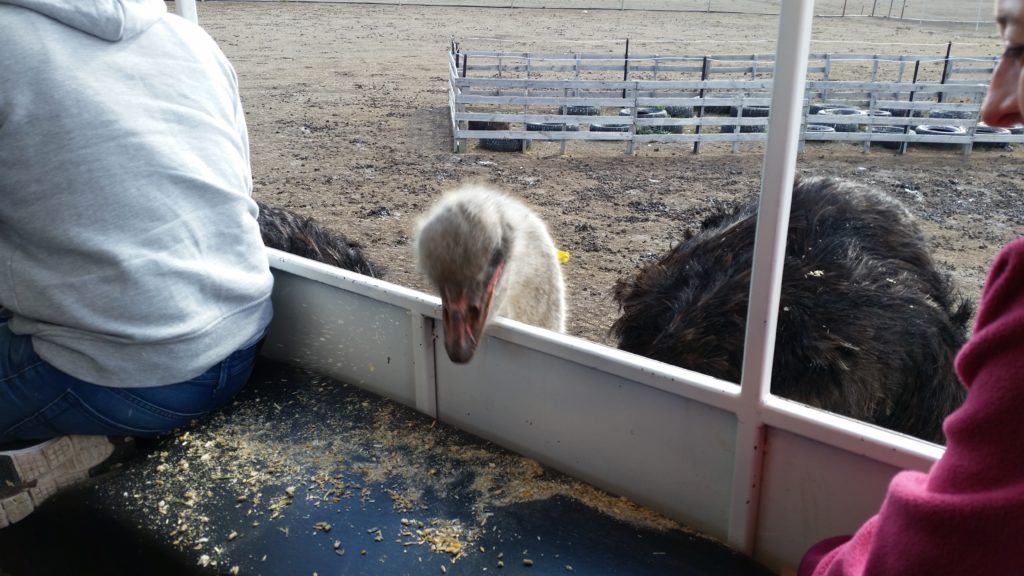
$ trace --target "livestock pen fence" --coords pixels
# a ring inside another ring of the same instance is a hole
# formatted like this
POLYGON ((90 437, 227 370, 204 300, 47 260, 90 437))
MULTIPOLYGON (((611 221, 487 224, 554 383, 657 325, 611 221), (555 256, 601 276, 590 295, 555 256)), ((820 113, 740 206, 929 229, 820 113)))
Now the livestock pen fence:
MULTIPOLYGON (((630 54, 627 41, 625 53, 547 53, 464 51, 453 39, 449 53, 449 107, 455 152, 467 150, 467 140, 479 139, 483 148, 524 152, 535 141, 560 141, 563 154, 568 141, 618 141, 632 154, 637 145, 651 143, 689 143, 697 153, 702 143, 730 143, 734 152, 742 142, 765 142, 775 61, 773 54, 701 55, 630 54)), ((947 55, 809 54, 800 145, 807 141, 844 141, 862 143, 866 151, 876 144, 904 152, 909 144, 958 145, 968 155, 976 145, 1004 147, 1024 141, 1023 130, 992 128, 978 122, 979 111, 988 87, 988 78, 999 58, 992 56, 951 56, 947 55)))
MULTIPOLYGON (((308 0, 326 2, 367 4, 510 9, 648 11, 778 15, 780 8, 779 0, 514 0, 308 0)), ((902 20, 919 24, 936 22, 966 24, 977 28, 991 25, 991 0, 817 0, 813 6, 815 17, 870 17, 902 20)))

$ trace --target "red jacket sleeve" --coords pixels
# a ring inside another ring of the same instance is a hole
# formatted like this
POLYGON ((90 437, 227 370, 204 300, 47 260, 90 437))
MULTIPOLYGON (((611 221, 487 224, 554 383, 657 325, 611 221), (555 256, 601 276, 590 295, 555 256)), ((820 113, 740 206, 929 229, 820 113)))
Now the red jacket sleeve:
POLYGON ((1024 467, 1024 446, 1019 436, 1024 429, 1024 238, 1006 245, 992 266, 981 299, 974 334, 958 355, 956 365, 958 375, 969 391, 965 403, 944 422, 948 448, 927 474, 903 471, 894 477, 878 514, 866 522, 854 536, 828 539, 817 544, 807 552, 799 568, 800 576, 841 576, 885 574, 914 575, 997 575, 1024 574, 1024 467))

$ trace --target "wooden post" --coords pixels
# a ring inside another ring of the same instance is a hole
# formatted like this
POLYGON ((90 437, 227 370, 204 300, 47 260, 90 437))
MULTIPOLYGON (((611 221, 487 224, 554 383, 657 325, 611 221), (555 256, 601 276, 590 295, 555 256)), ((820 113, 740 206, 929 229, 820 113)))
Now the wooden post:
MULTIPOLYGON (((915 61, 915 65, 912 82, 916 84, 918 77, 920 64, 920 60, 915 61)), ((905 140, 901 145, 899 153, 901 154, 905 154, 908 144, 905 140)), ((909 123, 904 126, 904 133, 905 135, 909 133, 910 127, 909 123)), ((911 91, 909 98, 910 103, 914 101, 915 92, 911 91)), ((908 118, 914 118, 914 111, 908 109, 908 118)))
MULTIPOLYGON (((581 56, 578 52, 574 54, 574 78, 579 81, 580 78, 581 62, 581 56)), ((567 140, 562 140, 560 147, 560 155, 565 155, 567 148, 567 140)), ((579 88, 573 88, 573 97, 579 97, 579 88)), ((563 106, 559 112, 564 115, 567 113, 567 106, 563 106)), ((580 125, 576 125, 578 131, 580 125)))
MULTIPOLYGON (((825 63, 824 67, 823 78, 826 82, 830 80, 830 76, 832 65, 832 56, 830 52, 825 54, 825 63)), ((823 104, 828 100, 829 96, 829 92, 827 89, 822 91, 821 96, 823 104)))
MULTIPOLYGON (((869 94, 868 117, 869 122, 873 119, 877 103, 877 92, 872 92, 869 94)), ((874 133, 874 123, 868 123, 866 127, 868 135, 864 143, 863 150, 867 154, 870 150, 872 134, 874 133)))
MULTIPOLYGON (((566 151, 567 140, 562 139, 560 143, 560 155, 564 155, 566 151)), ((559 107, 559 114, 565 116, 567 111, 567 105, 563 105, 559 107)), ((568 125, 563 121, 561 131, 568 131, 568 125)), ((565 88, 563 91, 563 97, 568 97, 569 89, 565 88)))
MULTIPOLYGON (((695 111, 697 118, 702 118, 704 109, 703 99, 705 95, 705 90, 703 85, 699 91, 699 95, 702 100, 701 104, 695 111)), ((701 81, 705 81, 707 79, 709 63, 707 55, 706 54, 703 58, 701 77, 701 81)), ((699 138, 694 142, 693 151, 694 154, 699 153, 700 143, 699 138)), ((699 136, 701 133, 702 124, 698 122, 698 123, 695 127, 695 134, 699 136)))
POLYGON ((632 110, 633 124, 630 125, 630 138, 628 142, 626 142, 626 154, 633 156, 633 154, 636 150, 637 136, 637 113, 639 112, 637 109, 637 96, 639 91, 634 86, 633 91, 633 108, 629 109, 632 110))
MULTIPOLYGON (((732 127, 732 134, 737 135, 742 133, 742 122, 744 106, 742 96, 740 102, 736 109, 737 116, 736 118, 737 124, 732 127)), ((733 140, 731 147, 731 152, 734 154, 738 152, 739 144, 739 140, 733 140)))
POLYGON ((877 0, 874 0, 873 3, 871 14, 872 18, 873 17, 875 16, 875 8, 877 4, 877 0))
MULTIPOLYGON (((949 72, 950 66, 950 56, 951 52, 952 42, 950 41, 947 45, 947 49, 945 57, 943 69, 940 84, 945 84, 947 80, 949 72)), ((944 93, 940 92, 938 95, 938 102, 942 104, 944 97, 944 93)))
POLYGON ((842 12, 842 16, 845 17, 846 16, 847 4, 847 0, 844 0, 843 8, 842 12))
MULTIPOLYGON (((528 83, 524 90, 524 95, 526 98, 526 103, 523 104, 523 115, 529 114, 529 99, 530 89, 528 83)), ((530 53, 526 52, 526 65, 527 69, 526 70, 527 80, 530 80, 532 75, 532 58, 530 57, 530 53)), ((530 142, 528 141, 524 141, 524 144, 530 142)), ((525 125, 524 128, 525 131, 525 125)))
POLYGON ((906 0, 903 0, 903 2, 900 14, 900 18, 901 20, 905 17, 904 16, 906 5, 906 0))
MULTIPOLYGON (((629 66, 629 38, 626 39, 624 58, 624 73, 623 80, 624 82, 628 80, 629 66)), ((622 98, 626 98, 626 89, 624 88, 622 92, 622 98)))

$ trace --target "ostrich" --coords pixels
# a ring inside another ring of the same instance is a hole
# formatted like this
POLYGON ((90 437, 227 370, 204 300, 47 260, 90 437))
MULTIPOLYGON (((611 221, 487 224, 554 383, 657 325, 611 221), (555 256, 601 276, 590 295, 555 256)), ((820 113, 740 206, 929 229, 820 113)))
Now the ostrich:
POLYGON ((347 239, 344 235, 326 229, 314 220, 285 209, 270 206, 258 201, 259 211, 258 219, 263 241, 266 246, 376 278, 382 278, 384 271, 382 267, 366 259, 362 253, 360 245, 347 239))
POLYGON ((503 193, 481 185, 467 185, 445 194, 418 222, 414 236, 418 268, 439 291, 442 301, 446 351, 453 362, 466 363, 471 359, 489 320, 496 315, 561 332, 565 329, 565 290, 556 247, 543 221, 525 204, 503 193))
MULTIPOLYGON (((817 178, 798 181, 794 187, 784 263, 771 389, 778 395, 941 444, 943 418, 961 404, 966 394, 954 373, 953 358, 966 339, 973 306, 956 292, 948 276, 937 270, 918 226, 903 204, 879 192, 834 179, 817 178)), ((755 229, 756 203, 707 217, 698 233, 690 233, 663 258, 616 284, 613 294, 623 313, 611 329, 621 349, 739 383, 755 229)))

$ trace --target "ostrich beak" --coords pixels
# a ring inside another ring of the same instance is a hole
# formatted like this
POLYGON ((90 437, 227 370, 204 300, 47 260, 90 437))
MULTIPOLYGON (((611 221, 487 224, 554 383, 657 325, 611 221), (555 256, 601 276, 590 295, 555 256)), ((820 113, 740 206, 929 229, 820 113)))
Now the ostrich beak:
POLYGON ((468 363, 472 358, 478 344, 482 339, 485 327, 490 314, 494 292, 503 271, 503 263, 499 263, 492 271, 484 288, 475 299, 464 290, 442 293, 443 322, 445 335, 445 349, 451 361, 458 364, 468 363))

